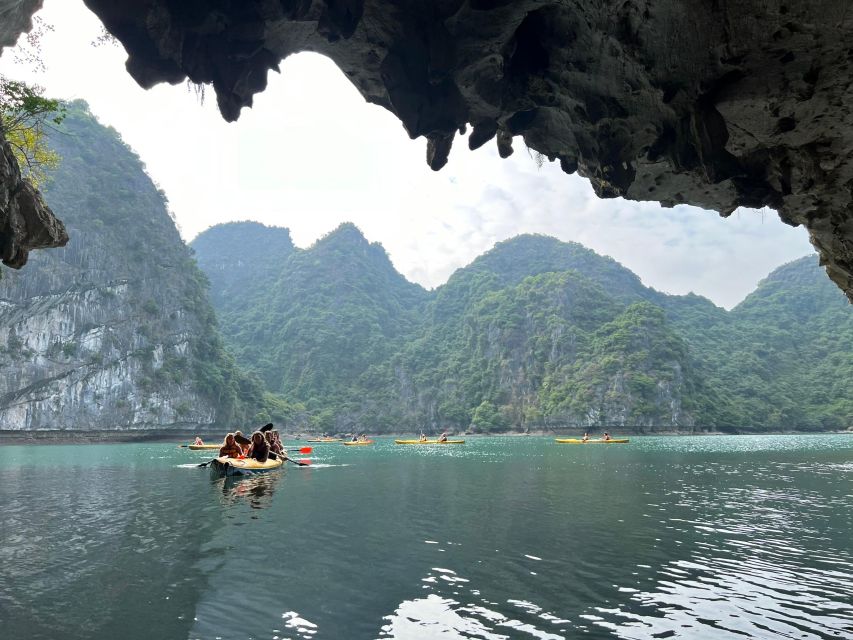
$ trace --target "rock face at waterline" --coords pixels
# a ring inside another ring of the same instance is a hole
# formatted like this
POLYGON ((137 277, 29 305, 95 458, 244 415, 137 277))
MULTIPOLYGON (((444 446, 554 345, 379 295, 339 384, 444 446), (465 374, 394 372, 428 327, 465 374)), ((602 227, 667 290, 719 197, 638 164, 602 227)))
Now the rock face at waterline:
POLYGON ((50 134, 50 144, 62 158, 44 191, 47 201, 63 213, 71 239, 65 248, 33 254, 26 270, 6 273, 0 284, 0 429, 119 429, 221 424, 254 416, 260 395, 260 388, 239 375, 222 347, 206 292, 206 281, 193 262, 168 213, 164 196, 151 182, 137 156, 120 139, 117 133, 98 124, 82 102, 69 104, 69 113, 59 132, 50 134))
MULTIPOLYGON (((472 149, 494 139, 503 157, 513 152, 513 138, 589 179, 599 196, 697 205, 728 215, 738 206, 775 208, 786 223, 806 226, 831 279, 853 300, 853 88, 850 35, 853 23, 849 0, 740 0, 736 3, 669 0, 453 0, 426 2, 419 0, 320 0, 309 2, 150 0, 146 2, 85 0, 128 51, 127 71, 143 86, 184 80, 213 84, 223 116, 232 121, 266 85, 268 71, 293 52, 312 50, 332 58, 367 100, 396 113, 410 137, 427 137, 427 161, 435 170, 444 165, 457 132, 472 127, 467 143, 472 149)), ((19 2, 0 0, 0 9, 19 2)))

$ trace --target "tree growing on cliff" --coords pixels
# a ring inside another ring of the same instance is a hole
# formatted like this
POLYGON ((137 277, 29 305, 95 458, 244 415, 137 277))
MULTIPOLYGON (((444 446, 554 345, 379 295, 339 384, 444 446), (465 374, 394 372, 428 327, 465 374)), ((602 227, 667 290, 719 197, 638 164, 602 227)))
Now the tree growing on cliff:
POLYGON ((0 128, 8 141, 21 169, 22 175, 37 188, 44 184, 47 177, 47 171, 56 167, 60 159, 59 155, 47 146, 45 135, 46 129, 60 124, 65 116, 65 106, 57 100, 44 97, 42 88, 0 76, 0 128))

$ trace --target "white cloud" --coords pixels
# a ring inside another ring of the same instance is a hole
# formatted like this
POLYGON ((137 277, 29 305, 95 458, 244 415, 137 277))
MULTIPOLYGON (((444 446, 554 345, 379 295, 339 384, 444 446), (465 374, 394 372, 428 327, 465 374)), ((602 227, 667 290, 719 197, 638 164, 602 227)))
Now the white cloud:
POLYGON ((41 43, 47 71, 39 76, 15 64, 7 53, 0 61, 0 72, 38 82, 53 96, 86 99, 102 122, 115 127, 144 160, 151 176, 165 189, 185 239, 214 224, 243 218, 291 228, 295 243, 304 247, 345 220, 355 222, 370 240, 382 242, 399 271, 430 288, 443 283, 449 274, 498 242, 520 233, 541 233, 579 242, 616 259, 638 274, 647 285, 672 293, 696 292, 730 308, 774 267, 812 251, 804 230, 785 227, 773 213, 740 212, 725 221, 715 214, 686 206, 668 210, 656 204, 597 199, 586 180, 563 174, 555 164, 538 168, 519 138, 514 156, 501 161, 492 144, 472 153, 460 137, 445 168, 436 174, 425 165, 425 140, 410 141, 394 115, 366 102, 329 60, 314 54, 294 55, 283 64, 281 76, 272 74, 268 88, 236 124, 225 124, 218 115, 212 92, 203 105, 186 86, 158 86, 146 93, 124 72, 125 53, 118 47, 94 47, 90 44, 100 32, 99 22, 79 1, 47 0, 42 16, 56 28, 41 43))

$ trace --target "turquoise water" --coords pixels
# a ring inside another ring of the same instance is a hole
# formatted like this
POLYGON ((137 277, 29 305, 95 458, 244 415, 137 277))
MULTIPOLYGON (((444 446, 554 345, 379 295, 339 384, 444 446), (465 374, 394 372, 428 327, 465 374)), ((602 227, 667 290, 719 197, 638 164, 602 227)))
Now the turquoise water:
POLYGON ((0 446, 0 634, 4 638, 166 639, 305 638, 541 638, 853 638, 853 435, 634 438, 629 445, 558 446, 549 438, 477 438, 455 447, 403 447, 382 439, 374 446, 313 445, 312 468, 295 467, 253 478, 217 480, 195 465, 211 456, 165 444, 0 446))

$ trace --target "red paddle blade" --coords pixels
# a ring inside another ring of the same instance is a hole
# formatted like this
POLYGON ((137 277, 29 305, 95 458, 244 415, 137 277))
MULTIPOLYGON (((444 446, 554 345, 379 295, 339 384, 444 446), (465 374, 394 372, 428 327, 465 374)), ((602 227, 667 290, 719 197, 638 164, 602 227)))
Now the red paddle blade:
POLYGON ((308 454, 312 452, 312 448, 307 446, 299 449, 298 452, 304 454, 308 454))
POLYGON ((313 462, 309 459, 300 459, 296 461, 304 465, 309 465, 313 462))

